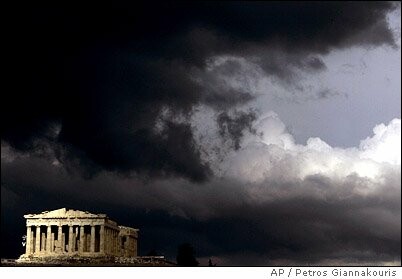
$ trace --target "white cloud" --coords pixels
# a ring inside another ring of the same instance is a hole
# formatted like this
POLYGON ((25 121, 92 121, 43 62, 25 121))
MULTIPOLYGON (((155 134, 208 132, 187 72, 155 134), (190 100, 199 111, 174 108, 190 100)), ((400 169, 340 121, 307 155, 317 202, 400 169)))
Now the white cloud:
POLYGON ((386 162, 395 165, 401 165, 401 119, 393 119, 387 126, 383 124, 377 125, 373 130, 374 136, 361 141, 360 146, 361 151, 360 158, 366 158, 371 159, 377 162, 382 163, 386 162))
MULTIPOLYGON (((188 221, 198 223, 203 228, 202 239, 212 247, 216 247, 215 256, 232 264, 236 264, 236 253, 241 253, 247 249, 255 249, 266 257, 260 264, 306 263, 305 255, 309 255, 312 264, 329 263, 342 260, 342 264, 352 262, 400 262, 400 244, 401 220, 400 201, 401 181, 400 160, 391 160, 389 156, 377 158, 378 150, 392 148, 394 144, 400 145, 400 120, 396 119, 387 124, 378 125, 374 130, 374 135, 362 141, 360 147, 344 148, 332 147, 319 138, 310 138, 305 145, 297 144, 277 115, 272 112, 262 116, 255 123, 256 135, 248 134, 237 151, 212 153, 204 153, 205 158, 213 162, 219 175, 202 184, 194 183, 182 178, 159 179, 145 180, 139 176, 124 177, 112 172, 102 172, 89 180, 51 164, 46 159, 33 156, 16 156, 11 149, 8 155, 15 160, 2 160, 2 173, 8 174, 2 178, 2 191, 13 200, 3 206, 14 206, 17 202, 22 206, 39 200, 46 209, 71 204, 101 204, 103 209, 118 207, 124 216, 131 208, 144 209, 148 212, 161 211, 188 221), (227 255, 223 251, 228 247, 234 250, 227 255), (226 238, 227 231, 231 232, 231 238, 226 238), (29 172, 30 176, 20 175, 29 172)), ((214 139, 215 130, 205 118, 209 142, 202 141, 202 135, 198 129, 199 142, 209 145, 205 149, 212 150, 220 142, 219 138, 214 139)))
POLYGON ((350 175, 355 175, 372 179, 379 178, 385 168, 400 168, 401 160, 401 119, 394 119, 388 125, 382 124, 378 125, 373 129, 374 135, 362 141, 358 148, 342 148, 332 147, 319 138, 310 138, 305 145, 296 144, 294 138, 286 129, 284 124, 275 113, 271 112, 259 118, 254 127, 257 131, 256 135, 250 135, 244 140, 241 150, 227 156, 223 163, 223 176, 233 177, 242 181, 259 182, 270 180, 279 176, 286 181, 290 179, 303 179, 308 176, 315 175, 323 175, 333 178, 344 178, 350 175))

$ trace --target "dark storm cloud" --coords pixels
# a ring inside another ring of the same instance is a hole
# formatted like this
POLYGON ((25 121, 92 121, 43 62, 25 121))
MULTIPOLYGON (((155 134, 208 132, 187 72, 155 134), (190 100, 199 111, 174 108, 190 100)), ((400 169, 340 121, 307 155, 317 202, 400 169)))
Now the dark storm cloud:
POLYGON ((140 253, 143 255, 154 248, 173 260, 179 243, 189 242, 196 248, 198 257, 214 257, 228 265, 234 264, 267 265, 282 261, 294 264, 317 264, 326 260, 339 260, 342 265, 348 262, 360 263, 400 261, 401 246, 400 205, 400 172, 396 170, 384 171, 384 181, 374 181, 354 175, 341 178, 331 178, 321 175, 312 175, 299 180, 287 181, 272 178, 256 184, 244 183, 228 178, 212 180, 200 188, 197 184, 178 179, 144 182, 135 178, 129 178, 109 173, 102 173, 90 180, 66 173, 64 169, 56 166, 41 158, 23 156, 7 162, 2 160, 1 178, 2 190, 2 226, 2 235, 7 235, 7 249, 2 249, 2 256, 18 256, 20 237, 25 231, 22 215, 59 208, 61 204, 66 207, 97 212, 107 213, 111 218, 122 224, 140 228, 140 253), (6 233, 13 230, 13 236, 6 233), (374 189, 362 194, 366 189, 374 189))
POLYGON ((334 92, 327 88, 326 88, 322 90, 320 90, 317 94, 318 98, 325 99, 330 98, 330 97, 335 95, 339 95, 339 93, 338 92, 334 92))
POLYGON ((256 114, 253 112, 239 112, 235 111, 233 118, 225 112, 220 113, 217 118, 217 122, 219 129, 219 134, 224 138, 228 138, 232 143, 234 149, 237 150, 240 148, 240 142, 243 137, 244 130, 248 130, 251 133, 255 133, 252 127, 252 123, 256 120, 256 114))
POLYGON ((286 85, 294 84, 300 78, 297 72, 301 70, 305 72, 309 72, 316 73, 321 71, 326 70, 327 67, 320 57, 313 56, 309 56, 306 54, 301 55, 297 53, 298 54, 293 54, 285 53, 280 50, 274 49, 263 53, 257 56, 257 58, 254 57, 254 62, 258 64, 265 73, 276 78, 280 81, 286 85))
POLYGON ((159 173, 169 173, 199 181, 206 180, 210 168, 200 160, 190 127, 172 123, 162 138, 152 132, 157 118, 163 108, 168 107, 177 114, 189 115, 193 106, 204 103, 220 109, 248 101, 253 97, 247 92, 232 90, 207 90, 193 78, 192 73, 203 71, 208 58, 218 55, 231 55, 255 58, 269 74, 287 76, 286 68, 263 57, 268 51, 278 49, 295 57, 295 65, 321 71, 326 65, 313 55, 326 53, 333 48, 341 48, 356 45, 395 45, 384 15, 393 8, 394 4, 387 2, 284 3, 200 2, 195 3, 169 2, 157 4, 115 2, 107 4, 85 5, 57 4, 47 5, 36 3, 12 8, 13 21, 7 24, 12 33, 12 64, 9 70, 13 78, 13 86, 2 103, 2 139, 20 150, 30 151, 37 147, 38 139, 48 139, 49 124, 58 123, 62 126, 60 135, 52 140, 61 145, 63 158, 71 158, 79 162, 81 168, 89 166, 89 172, 104 169, 108 170, 159 173), (174 152, 186 152, 180 156, 174 152), (182 162, 185 156, 188 166, 182 162), (178 144, 185 147, 179 150, 178 144), (179 143, 176 134, 181 137, 179 143))
POLYGON ((320 58, 316 57, 312 57, 311 59, 307 61, 307 66, 312 69, 315 70, 322 70, 326 69, 326 65, 325 64, 320 58))

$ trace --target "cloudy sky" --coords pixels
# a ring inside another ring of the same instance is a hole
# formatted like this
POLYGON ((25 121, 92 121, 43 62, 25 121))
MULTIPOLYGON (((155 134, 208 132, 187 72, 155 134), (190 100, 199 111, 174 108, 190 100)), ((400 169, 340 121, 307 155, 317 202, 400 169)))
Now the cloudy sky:
POLYGON ((83 6, 55 4, 47 6, 36 3, 25 6, 9 7, 13 20, 7 23, 12 35, 9 70, 12 86, 2 97, 1 172, 1 257, 16 257, 24 252, 19 240, 25 232, 24 214, 56 209, 64 207, 106 214, 119 223, 140 229, 139 250, 144 255, 153 249, 174 261, 178 244, 189 242, 195 247, 200 264, 206 265, 210 257, 219 265, 336 264, 401 264, 401 6, 398 2, 299 3, 260 2, 204 3, 128 3, 112 1, 114 3, 83 6))

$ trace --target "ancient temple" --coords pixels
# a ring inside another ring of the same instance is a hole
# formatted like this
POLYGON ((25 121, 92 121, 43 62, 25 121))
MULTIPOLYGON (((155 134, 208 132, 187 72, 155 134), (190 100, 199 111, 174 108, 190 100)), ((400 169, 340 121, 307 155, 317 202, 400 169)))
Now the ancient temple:
POLYGON ((31 214, 25 215, 27 229, 26 236, 26 252, 21 258, 61 257, 65 256, 78 257, 137 257, 137 251, 138 229, 128 227, 120 226, 115 222, 111 220, 104 214, 96 214, 63 208, 56 210, 43 212, 39 214, 31 214))

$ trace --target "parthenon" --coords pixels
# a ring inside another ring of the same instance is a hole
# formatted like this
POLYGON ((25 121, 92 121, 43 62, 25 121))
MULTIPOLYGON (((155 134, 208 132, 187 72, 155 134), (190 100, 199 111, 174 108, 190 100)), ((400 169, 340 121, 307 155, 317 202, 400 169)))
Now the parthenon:
POLYGON ((25 215, 27 231, 26 234, 26 252, 20 259, 28 258, 55 257, 71 256, 72 257, 137 257, 137 249, 138 229, 118 225, 117 223, 109 219, 106 214, 94 214, 77 210, 66 210, 66 208, 62 208, 57 210, 43 212, 39 214, 31 214, 25 215))

